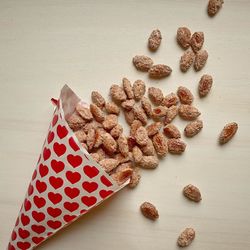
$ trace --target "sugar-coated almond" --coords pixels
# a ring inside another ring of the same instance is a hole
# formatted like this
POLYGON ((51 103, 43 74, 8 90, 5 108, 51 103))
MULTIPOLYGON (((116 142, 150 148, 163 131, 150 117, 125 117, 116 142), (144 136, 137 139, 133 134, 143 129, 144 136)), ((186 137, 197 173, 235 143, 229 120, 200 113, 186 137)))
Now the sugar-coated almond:
POLYGON ((134 107, 133 110, 127 111, 128 110, 124 110, 124 116, 126 121, 130 126, 132 123, 136 118, 135 119, 134 107))
POLYGON ((68 119, 67 117, 67 121, 70 128, 74 131, 75 131, 82 128, 87 122, 88 121, 84 120, 83 119, 78 113, 74 112, 68 119))
POLYGON ((166 156, 168 152, 168 145, 166 137, 160 132, 158 132, 158 133, 154 135, 152 141, 153 139, 153 144, 155 148, 157 155, 162 156, 166 156))
POLYGON ((119 115, 120 111, 120 109, 118 105, 113 102, 106 102, 105 107, 107 113, 110 114, 114 114, 119 115))
POLYGON ((144 155, 141 159, 138 164, 139 167, 146 169, 154 169, 159 165, 159 161, 157 157, 158 156, 152 155, 154 156, 148 156, 144 155))
POLYGON ((119 124, 116 125, 116 126, 111 129, 110 134, 113 138, 117 139, 123 132, 123 127, 119 124))
POLYGON ((126 110, 131 110, 133 107, 135 103, 135 100, 133 99, 127 99, 129 100, 125 100, 125 101, 121 103, 121 106, 126 110))
POLYGON ((79 130, 75 132, 75 135, 79 141, 80 142, 85 142, 87 137, 86 133, 82 130, 79 130))
POLYGON ((195 186, 191 184, 188 185, 183 188, 183 192, 184 196, 193 201, 198 202, 202 199, 201 196, 200 190, 195 186))
POLYGON ((99 164, 103 167, 106 172, 111 172, 112 170, 116 168, 119 163, 118 160, 110 158, 106 158, 108 159, 104 159, 99 162, 99 164))
POLYGON ((222 5, 224 2, 224 0, 209 0, 207 8, 208 15, 212 17, 216 15, 222 6, 222 5))
POLYGON ((153 65, 153 61, 150 57, 143 55, 138 55, 133 58, 133 63, 137 70, 144 71, 148 71, 151 67, 153 65))
POLYGON ((161 33, 159 29, 155 29, 157 30, 153 30, 149 37, 148 42, 148 46, 150 50, 155 51, 158 49, 161 43, 162 37, 161 33))
POLYGON ((161 105, 168 107, 168 108, 174 105, 177 105, 179 101, 178 97, 175 93, 171 93, 169 94, 163 98, 162 104, 161 105))
POLYGON ((148 90, 148 95, 150 99, 155 105, 159 105, 161 104, 164 97, 161 89, 154 87, 150 87, 148 90))
POLYGON ((122 155, 126 157, 127 155, 128 157, 129 152, 128 141, 127 143, 127 139, 123 134, 121 135, 120 135, 117 141, 118 147, 119 150, 122 155))
POLYGON ((138 146, 134 146, 132 151, 133 155, 134 162, 138 164, 139 163, 141 162, 143 155, 143 154, 139 147, 138 146))
POLYGON ((202 76, 199 82, 198 90, 200 97, 203 97, 207 95, 210 91, 213 83, 213 79, 211 75, 208 75, 206 74, 202 76))
POLYGON ((172 70, 169 66, 162 64, 155 64, 157 65, 153 65, 150 69, 149 72, 149 76, 152 78, 161 78, 169 76, 172 72, 172 70))
POLYGON ((228 141, 232 139, 232 138, 236 133, 238 129, 238 124, 235 122, 230 123, 226 124, 220 134, 219 138, 219 142, 220 144, 224 144, 228 142, 228 141))
POLYGON ((143 215, 147 218, 153 220, 155 220, 159 218, 159 214, 157 209, 156 208, 153 204, 148 202, 143 202, 145 203, 141 204, 140 209, 143 215))
POLYGON ((110 130, 115 127, 118 123, 118 119, 117 115, 113 114, 110 114, 106 116, 104 122, 103 120, 103 125, 104 129, 109 130, 110 130))
POLYGON ((186 27, 180 27, 179 29, 178 27, 177 34, 176 38, 178 43, 182 48, 187 49, 190 45, 191 35, 191 31, 186 27))
POLYGON ((177 242, 178 246, 182 247, 186 247, 190 245, 194 239, 195 237, 195 232, 193 228, 186 228, 180 235, 178 238, 177 242))
POLYGON ((179 113, 180 117, 184 119, 185 120, 194 120, 201 114, 197 108, 191 105, 189 105, 181 104, 179 108, 179 113))
POLYGON ((172 106, 171 107, 167 109, 166 115, 164 121, 164 123, 165 125, 172 122, 173 119, 177 116, 178 112, 178 107, 174 105, 172 106))
POLYGON ((145 146, 146 145, 149 138, 148 137, 147 131, 145 127, 142 126, 138 128, 135 133, 135 136, 134 136, 137 143, 138 144, 141 146, 145 146))
POLYGON ((167 124, 163 129, 164 134, 169 138, 175 138, 177 139, 181 137, 180 131, 178 129, 175 125, 171 124, 167 124))
POLYGON ((166 116, 167 111, 168 109, 164 106, 159 106, 155 108, 152 110, 152 117, 154 120, 158 120, 163 117, 166 116))
POLYGON ((126 78, 123 78, 122 80, 124 92, 126 93, 128 99, 133 99, 134 97, 134 95, 131 82, 126 78))
POLYGON ((185 135, 188 137, 192 137, 199 133, 203 127, 203 122, 201 120, 197 120, 192 122, 191 122, 187 124, 184 130, 185 135))
POLYGON ((192 50, 189 50, 185 51, 181 57, 180 62, 180 68, 182 72, 186 72, 191 66, 193 63, 195 59, 195 55, 192 50))
POLYGON ((98 106, 94 104, 90 104, 90 110, 93 116, 97 122, 103 122, 105 117, 104 113, 98 106))
POLYGON ((123 89, 123 88, 116 84, 113 84, 110 89, 110 94, 113 100, 117 102, 121 102, 126 100, 127 98, 127 97, 123 89))
POLYGON ((141 104, 143 109, 144 109, 145 112, 148 117, 151 117, 152 113, 152 106, 150 101, 147 97, 143 96, 141 100, 141 104))
POLYGON ((202 47, 204 42, 204 33, 202 32, 195 32, 192 36, 190 42, 190 44, 192 48, 195 53, 199 51, 202 47))
POLYGON ((108 133, 107 133, 103 135, 103 145, 105 149, 106 149, 108 153, 112 154, 116 152, 117 148, 117 144, 113 137, 108 133))
POLYGON ((140 120, 144 126, 147 124, 147 116, 142 108, 143 107, 141 107, 138 105, 134 105, 133 110, 134 114, 134 118, 140 120))
POLYGON ((98 106, 99 108, 103 109, 105 105, 105 100, 100 93, 96 91, 92 91, 91 95, 92 101, 92 102, 98 106))
POLYGON ((145 93, 146 89, 145 83, 141 80, 136 80, 133 85, 133 91, 135 100, 137 100, 137 101, 141 99, 145 93))
POLYGON ((133 172, 131 176, 130 181, 128 186, 131 188, 135 188, 139 183, 141 178, 140 172, 138 167, 137 167, 133 169, 133 172))
POLYGON ((155 122, 153 123, 149 125, 148 125, 146 129, 149 137, 151 137, 158 133, 162 127, 162 123, 160 122, 155 122))
POLYGON ((111 177, 116 181, 118 185, 122 185, 123 184, 130 178, 133 173, 133 169, 130 167, 125 167, 127 168, 118 169, 115 173, 111 174, 111 177))
POLYGON ((154 156, 156 152, 155 153, 155 149, 153 143, 151 139, 148 139, 147 142, 147 144, 141 147, 141 151, 142 151, 144 155, 149 156, 154 156))
POLYGON ((201 50, 197 52, 196 55, 194 63, 194 68, 196 71, 200 71, 205 65, 208 58, 208 54, 206 50, 201 50))
POLYGON ((191 92, 188 88, 181 86, 180 86, 177 91, 177 94, 181 103, 184 104, 189 104, 189 105, 193 102, 194 98, 193 94, 191 92))
POLYGON ((179 139, 171 138, 173 139, 169 139, 167 142, 168 147, 168 151, 173 154, 180 154, 184 152, 186 147, 186 144, 182 141, 179 139))
POLYGON ((92 113, 90 112, 89 108, 85 107, 80 104, 77 104, 76 109, 76 110, 79 114, 84 120, 89 121, 93 119, 92 113))
POLYGON ((142 125, 141 121, 137 120, 134 120, 131 125, 130 130, 130 134, 131 136, 135 136, 135 134, 138 128, 142 126, 142 125))

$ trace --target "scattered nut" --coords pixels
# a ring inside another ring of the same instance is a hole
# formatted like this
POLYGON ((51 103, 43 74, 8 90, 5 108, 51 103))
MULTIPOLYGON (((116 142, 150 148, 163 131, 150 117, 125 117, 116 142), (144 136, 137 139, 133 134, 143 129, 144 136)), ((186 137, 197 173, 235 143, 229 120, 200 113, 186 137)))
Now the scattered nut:
POLYGON ((94 120, 92 120, 92 121, 85 124, 82 129, 83 129, 83 131, 87 134, 89 130, 93 128, 94 129, 96 130, 97 128, 101 128, 103 127, 102 124, 94 120))
POLYGON ((191 39, 190 44, 192 48, 195 53, 199 51, 202 47, 204 42, 204 33, 202 32, 196 32, 192 35, 191 39))
POLYGON ((116 181, 118 185, 122 185, 124 183, 130 178, 133 173, 133 169, 129 167, 125 167, 127 168, 123 168, 119 170, 112 174, 111 175, 112 178, 116 181))
POLYGON ((193 201, 198 202, 202 199, 201 196, 200 190, 198 188, 191 184, 188 185, 183 188, 183 192, 184 196, 193 201))
POLYGON ((155 51, 159 48, 162 38, 161 33, 159 29, 155 29, 157 30, 153 30, 148 40, 148 46, 150 50, 155 51))
POLYGON ((153 123, 148 126, 147 127, 146 129, 149 137, 151 137, 158 133, 160 130, 162 126, 162 123, 160 122, 155 122, 153 123))
POLYGON ((164 106, 157 106, 159 107, 154 108, 152 112, 152 118, 156 120, 158 120, 163 117, 167 115, 166 114, 168 109, 164 106))
POLYGON ((175 125, 171 124, 167 124, 164 128, 163 131, 165 135, 169 138, 173 138, 177 139, 181 137, 180 131, 178 129, 175 125))
POLYGON ((131 176, 129 185, 127 185, 131 188, 133 188, 137 186, 141 178, 140 172, 139 171, 139 167, 138 169, 137 167, 133 169, 133 172, 131 176))
POLYGON ((99 164, 103 167, 106 172, 110 172, 115 168, 118 166, 119 162, 118 160, 110 158, 106 158, 108 159, 104 159, 99 162, 99 164))
POLYGON ((103 124, 104 129, 109 130, 110 130, 115 127, 118 123, 118 119, 117 115, 113 114, 110 114, 106 116, 104 121, 103 124))
POLYGON ((185 135, 188 137, 192 137, 199 133, 203 127, 203 122, 201 120, 197 120, 192 122, 191 122, 187 124, 184 130, 185 135))
POLYGON ((150 57, 142 55, 143 56, 141 56, 138 55, 133 58, 133 63, 137 70, 144 71, 145 71, 145 72, 149 70, 153 64, 153 60, 150 57))
POLYGON ((134 118, 140 120, 142 123, 144 127, 147 123, 147 116, 144 111, 140 106, 136 105, 134 105, 133 110, 134 114, 134 118))
POLYGON ((155 149, 153 143, 151 139, 148 139, 147 143, 146 145, 141 147, 141 151, 142 151, 144 155, 149 156, 154 156, 156 152, 155 153, 155 149))
POLYGON ((74 131, 81 129, 86 123, 88 121, 83 120, 81 116, 78 113, 74 112, 67 120, 69 127, 74 131))
POLYGON ((141 104, 143 109, 144 109, 145 112, 148 117, 151 117, 152 113, 152 106, 148 98, 143 96, 141 100, 141 104))
POLYGON ((194 229, 190 228, 186 228, 180 235, 178 238, 177 243, 180 247, 185 247, 191 244, 195 237, 195 233, 194 229))
POLYGON ((172 120, 176 117, 178 113, 178 109, 179 109, 178 107, 173 105, 172 107, 171 105, 171 107, 167 109, 166 115, 164 121, 164 123, 165 125, 172 122, 172 120))
POLYGON ((120 153, 119 153, 114 156, 114 160, 115 159, 119 161, 119 164, 125 163, 131 161, 132 159, 132 154, 130 151, 127 156, 125 156, 120 153))
POLYGON ((120 111, 120 108, 113 102, 108 102, 105 104, 105 108, 107 112, 107 113, 112 114, 114 114, 119 115, 120 111))
POLYGON ((194 98, 193 94, 191 92, 188 88, 181 86, 180 86, 177 91, 177 94, 181 103, 184 104, 189 104, 189 105, 193 102, 194 98))
POLYGON ((133 85, 133 91, 135 100, 137 100, 137 101, 141 99, 145 93, 146 89, 145 84, 142 80, 136 80, 133 85))
POLYGON ((212 17, 212 16, 216 15, 218 11, 219 11, 222 6, 222 4, 225 2, 222 0, 209 0, 207 9, 208 15, 212 17))
POLYGON ((141 121, 137 120, 134 120, 131 125, 130 130, 130 134, 131 136, 135 136, 135 134, 138 128, 142 126, 142 125, 141 121))
POLYGON ((213 79, 212 76, 208 75, 207 76, 206 74, 202 76, 199 82, 198 90, 199 92, 200 97, 203 97, 207 95, 210 91, 213 83, 213 79))
POLYGON ((82 130, 79 130, 75 132, 75 135, 79 141, 80 142, 85 142, 87 137, 86 133, 82 130))
POLYGON ((186 27, 182 27, 178 28, 177 32, 177 36, 176 36, 178 44, 183 48, 186 49, 190 46, 191 35, 191 31, 186 27))
POLYGON ((154 205, 148 202, 143 202, 145 203, 141 204, 140 209, 143 215, 147 218, 153 220, 155 220, 159 218, 159 214, 158 211, 154 205))
POLYGON ((103 112, 99 107, 94 104, 90 104, 90 110, 93 116, 97 122, 103 122, 105 117, 104 113, 103 112))
POLYGON ((141 146, 145 146, 147 143, 149 138, 148 137, 147 131, 145 127, 142 126, 138 128, 135 133, 135 139, 138 145, 139 144, 141 146))
POLYGON ((83 119, 87 121, 91 121, 93 118, 93 117, 89 109, 89 108, 84 107, 80 104, 77 104, 76 109, 76 110, 83 119))
POLYGON ((196 71, 200 71, 205 65, 208 58, 208 54, 206 50, 201 50, 197 52, 196 55, 194 63, 194 68, 196 71))
POLYGON ((179 100, 178 101, 178 97, 175 93, 171 93, 169 94, 163 98, 162 104, 161 105, 168 107, 168 108, 174 105, 177 105, 179 100))
POLYGON ((185 120, 194 120, 201 114, 197 108, 193 106, 189 105, 181 104, 179 108, 179 113, 180 117, 184 119, 185 120))
POLYGON ((123 84, 123 88, 128 98, 129 99, 133 99, 134 97, 134 95, 131 83, 130 82, 127 78, 123 78, 122 80, 123 84))
POLYGON ((92 157, 94 161, 99 162, 100 161, 100 157, 98 153, 90 153, 90 154, 92 157))
POLYGON ((106 149, 108 153, 112 154, 116 152, 117 148, 117 144, 113 137, 108 133, 107 133, 103 135, 103 145, 105 149, 106 149))
POLYGON ((193 63, 195 59, 195 55, 192 50, 189 50, 185 51, 181 57, 180 62, 180 68, 182 72, 186 72, 191 66, 193 63))
POLYGON ((129 149, 130 152, 134 150, 133 149, 136 145, 136 141, 134 137, 132 136, 128 136, 127 138, 129 149))
POLYGON ((95 142, 95 128, 94 130, 93 128, 89 130, 87 134, 86 142, 87 142, 88 149, 91 151, 94 146, 95 142))
POLYGON ((235 122, 230 123, 226 124, 220 134, 219 138, 219 142, 220 144, 224 144, 228 142, 228 141, 232 139, 232 138, 236 133, 238 129, 238 124, 235 122))
POLYGON ((110 89, 110 94, 112 98, 114 101, 119 103, 126 100, 127 97, 123 89, 123 88, 116 84, 113 84, 110 89))
POLYGON ((135 146, 134 146, 132 151, 135 164, 136 162, 137 164, 141 162, 143 155, 143 154, 139 147, 135 146))
POLYGON ((126 122, 130 125, 132 124, 132 123, 135 119, 134 109, 130 111, 128 111, 124 110, 124 114, 126 122))
POLYGON ((129 153, 129 149, 127 139, 124 135, 120 135, 117 141, 118 147, 121 154, 126 157, 126 155, 127 157, 129 153))
POLYGON ((149 76, 152 78, 161 78, 169 76, 172 72, 172 70, 169 66, 162 64, 155 64, 157 65, 153 65, 150 69, 149 72, 149 76))
POLYGON ((105 100, 100 93, 96 91, 92 91, 91 95, 92 99, 92 102, 100 108, 103 109, 105 105, 105 100))
POLYGON ((169 139, 167 142, 168 147, 168 151, 173 154, 180 154, 184 152, 186 147, 186 144, 182 141, 179 139, 171 138, 173 139, 169 139))
POLYGON ((153 142, 157 155, 162 156, 166 156, 168 152, 168 145, 166 137, 160 132, 158 132, 158 133, 154 135, 152 141, 153 139, 153 142))
POLYGON ((155 105, 159 105, 161 104, 164 97, 162 92, 161 89, 154 87, 150 87, 148 90, 148 94, 150 99, 155 105))
POLYGON ((121 103, 121 105, 124 109, 129 111, 130 110, 132 109, 135 103, 135 100, 133 99, 129 99, 121 103))
POLYGON ((154 169, 159 165, 159 161, 157 157, 155 156, 143 156, 141 160, 138 164, 139 167, 146 169, 154 169))

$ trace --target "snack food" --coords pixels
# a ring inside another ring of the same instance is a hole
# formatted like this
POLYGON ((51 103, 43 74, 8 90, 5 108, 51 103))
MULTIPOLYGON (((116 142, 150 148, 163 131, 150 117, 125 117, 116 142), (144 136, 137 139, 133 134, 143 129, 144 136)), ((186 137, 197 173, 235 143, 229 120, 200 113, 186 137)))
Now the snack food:
POLYGON ((178 246, 182 247, 186 247, 190 245, 194 239, 195 237, 195 232, 193 228, 186 228, 180 235, 178 238, 177 242, 178 246))
POLYGON ((172 70, 169 66, 162 64, 155 64, 157 65, 153 65, 149 70, 149 76, 152 78, 161 78, 169 76, 172 72, 172 70))
POLYGON ((224 0, 209 0, 207 8, 208 15, 212 17, 216 15, 222 6, 222 5, 224 2, 224 0))
POLYGON ((140 209, 143 215, 147 218, 153 220, 155 220, 159 218, 159 214, 157 209, 156 208, 153 204, 148 202, 145 202, 141 204, 140 209))
POLYGON ((220 144, 224 144, 228 142, 228 141, 232 139, 232 138, 236 133, 238 129, 238 124, 235 122, 230 123, 226 124, 220 134, 219 138, 219 142, 220 144))
POLYGON ((138 55, 133 58, 133 63, 136 68, 137 69, 141 71, 148 71, 151 67, 153 65, 153 61, 150 57, 143 55, 140 56, 138 55))
POLYGON ((211 75, 208 75, 206 74, 202 76, 199 82, 198 90, 200 97, 205 97, 210 91, 213 83, 213 79, 211 75))
POLYGON ((148 42, 148 46, 150 50, 155 51, 158 49, 161 43, 162 37, 161 33, 159 29, 155 29, 157 30, 153 30, 149 37, 148 42))
POLYGON ((183 192, 184 196, 193 201, 198 202, 202 199, 201 196, 200 190, 195 186, 191 184, 188 185, 183 188, 183 192))
POLYGON ((191 36, 191 31, 186 27, 180 27, 179 29, 178 27, 177 34, 176 38, 178 43, 181 47, 185 49, 189 48, 190 44, 191 36))

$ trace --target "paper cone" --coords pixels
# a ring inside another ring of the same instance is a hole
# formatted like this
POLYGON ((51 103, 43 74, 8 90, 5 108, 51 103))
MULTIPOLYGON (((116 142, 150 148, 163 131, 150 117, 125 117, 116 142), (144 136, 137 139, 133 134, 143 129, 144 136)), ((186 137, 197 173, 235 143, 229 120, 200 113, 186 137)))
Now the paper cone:
POLYGON ((72 113, 77 103, 81 101, 69 87, 65 85, 62 90, 49 129, 48 134, 45 140, 38 162, 27 191, 25 198, 14 227, 8 247, 8 250, 23 249, 21 250, 33 249, 64 227, 68 225, 112 195, 127 185, 128 181, 120 186, 108 175, 98 163, 94 161, 85 149, 81 145, 68 125, 65 118, 72 113))

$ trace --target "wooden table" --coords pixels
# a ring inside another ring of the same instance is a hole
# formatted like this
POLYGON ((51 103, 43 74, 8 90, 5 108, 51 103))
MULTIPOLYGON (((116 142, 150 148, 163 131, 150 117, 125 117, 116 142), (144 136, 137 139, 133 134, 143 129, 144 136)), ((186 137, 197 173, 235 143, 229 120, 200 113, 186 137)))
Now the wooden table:
MULTIPOLYGON (((53 111, 49 98, 58 96, 61 87, 67 82, 84 100, 88 101, 92 90, 99 90, 104 96, 108 95, 109 86, 113 83, 120 83, 124 75, 132 80, 142 79, 150 86, 156 86, 162 88, 165 94, 176 91, 177 87, 181 85, 188 87, 196 96, 194 104, 202 111, 201 118, 204 122, 204 128, 201 133, 192 139, 183 138, 187 144, 186 152, 181 156, 168 155, 155 171, 143 171, 140 185, 134 190, 125 189, 39 247, 45 250, 81 249, 90 250, 99 249, 106 250, 110 249, 151 250, 177 249, 176 238, 185 227, 192 227, 196 229, 196 238, 190 249, 217 250, 250 250, 250 190, 249 186, 250 172, 250 132, 250 74, 249 65, 250 53, 249 14, 250 4, 249 0, 226 0, 222 10, 215 18, 209 18, 206 13, 206 1, 185 0, 173 1, 122 1, 108 0, 100 1, 60 0, 28 1, 0 0, 0 104, 0 156, 1 160, 0 177, 0 248, 5 249, 12 229, 38 157, 53 111), (193 31, 203 31, 205 35, 204 47, 210 53, 206 67, 197 74, 192 69, 184 75, 179 69, 179 59, 183 52, 175 40, 176 29, 181 26, 187 26, 193 31), (131 62, 133 55, 144 54, 151 56, 156 63, 166 63, 174 69, 171 77, 158 81, 149 80, 147 74, 136 71, 131 62), (238 133, 230 143, 221 147, 217 143, 217 137, 224 124, 235 120, 239 125, 238 133), (200 99, 197 94, 197 86, 200 78, 205 72, 214 76, 214 84, 211 93, 205 99, 200 99), (139 212, 139 205, 146 200, 156 204, 160 214, 159 221, 153 222, 145 219, 139 212), (182 196, 182 188, 189 183, 197 185, 201 190, 203 199, 200 204, 191 203, 182 196), (148 36, 155 27, 162 31, 163 38, 161 48, 155 53, 149 52, 146 45, 148 36)), ((182 131, 186 123, 177 118, 174 122, 182 131)), ((122 117, 120 122, 125 125, 122 117)))

